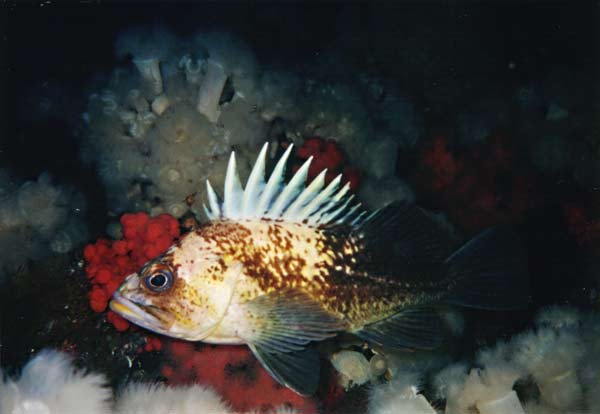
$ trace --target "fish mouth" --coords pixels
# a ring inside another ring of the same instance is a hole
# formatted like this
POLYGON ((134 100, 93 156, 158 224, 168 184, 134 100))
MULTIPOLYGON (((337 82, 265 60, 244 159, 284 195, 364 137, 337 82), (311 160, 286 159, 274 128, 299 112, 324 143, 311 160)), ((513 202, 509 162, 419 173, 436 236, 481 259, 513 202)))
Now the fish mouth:
POLYGON ((124 318, 136 324, 152 331, 165 332, 171 327, 172 323, 165 313, 155 306, 138 304, 128 299, 117 292, 115 292, 112 299, 109 304, 110 309, 124 318))

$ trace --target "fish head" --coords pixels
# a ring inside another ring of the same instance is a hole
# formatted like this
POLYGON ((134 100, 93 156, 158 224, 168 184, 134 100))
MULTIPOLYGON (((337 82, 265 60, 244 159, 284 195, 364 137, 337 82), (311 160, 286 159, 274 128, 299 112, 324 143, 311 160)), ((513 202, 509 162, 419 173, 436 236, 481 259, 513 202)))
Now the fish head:
POLYGON ((110 309, 135 324, 160 334, 191 341, 198 341, 208 337, 218 327, 226 312, 233 294, 236 280, 242 272, 242 265, 238 262, 226 261, 221 254, 216 254, 203 238, 192 232, 191 237, 185 237, 161 256, 145 264, 141 270, 128 276, 114 294, 110 304, 110 309))

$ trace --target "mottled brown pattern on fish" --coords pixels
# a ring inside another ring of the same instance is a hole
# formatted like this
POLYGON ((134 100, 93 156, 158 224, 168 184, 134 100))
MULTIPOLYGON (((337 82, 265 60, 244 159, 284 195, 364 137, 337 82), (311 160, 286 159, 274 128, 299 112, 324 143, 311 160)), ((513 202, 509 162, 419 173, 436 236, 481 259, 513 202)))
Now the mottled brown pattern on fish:
POLYGON ((243 300, 250 300, 261 294, 293 288, 302 290, 322 305, 324 309, 346 320, 352 327, 375 321, 395 313, 400 306, 411 304, 416 304, 432 299, 425 292, 421 293, 395 278, 376 278, 360 268, 361 261, 368 260, 361 241, 345 234, 294 223, 284 223, 273 220, 263 219, 252 222, 215 221, 198 230, 198 235, 216 247, 216 254, 223 255, 217 268, 212 269, 209 277, 216 278, 225 271, 227 261, 240 261, 244 266, 244 274, 259 284, 257 289, 240 293, 243 300))

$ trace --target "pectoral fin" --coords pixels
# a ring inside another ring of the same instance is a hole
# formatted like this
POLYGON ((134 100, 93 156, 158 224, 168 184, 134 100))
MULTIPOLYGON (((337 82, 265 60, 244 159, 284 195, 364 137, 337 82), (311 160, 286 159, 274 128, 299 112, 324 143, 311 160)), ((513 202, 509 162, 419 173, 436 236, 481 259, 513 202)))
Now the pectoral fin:
POLYGON ((320 362, 318 352, 312 348, 306 348, 300 351, 286 352, 271 352, 267 351, 261 346, 249 344, 249 346, 256 357, 276 381, 301 395, 307 396, 315 393, 319 383, 320 367, 320 362))
POLYGON ((381 346, 388 347, 406 349, 419 349, 423 350, 434 349, 440 346, 443 338, 442 333, 442 325, 440 317, 436 310, 430 307, 415 307, 405 309, 385 319, 365 326, 359 330, 353 333, 362 339, 381 346))
POLYGON ((247 317, 245 319, 247 325, 238 335, 248 343, 255 345, 264 351, 273 353, 298 351, 303 350, 310 341, 320 341, 335 335, 346 327, 341 320, 323 310, 321 306, 309 296, 296 290, 287 290, 263 295, 246 304, 247 317))
POLYGON ((245 305, 246 316, 244 326, 239 332, 238 336, 245 340, 257 358, 272 376, 281 384, 302 395, 312 395, 318 386, 320 366, 318 352, 309 346, 309 342, 322 340, 336 335, 340 331, 345 329, 345 324, 338 318, 328 313, 314 300, 308 294, 292 289, 259 296, 245 305))

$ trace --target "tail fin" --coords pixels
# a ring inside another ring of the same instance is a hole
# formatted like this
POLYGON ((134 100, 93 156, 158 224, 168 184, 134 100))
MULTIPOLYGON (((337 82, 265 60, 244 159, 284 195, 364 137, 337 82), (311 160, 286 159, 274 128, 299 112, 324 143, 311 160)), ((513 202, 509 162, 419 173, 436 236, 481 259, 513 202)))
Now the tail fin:
POLYGON ((445 263, 449 266, 450 279, 456 283, 447 301, 452 304, 468 307, 495 310, 505 310, 525 308, 530 300, 529 278, 525 251, 515 231, 508 227, 495 227, 484 231, 468 242, 448 258, 445 263))

